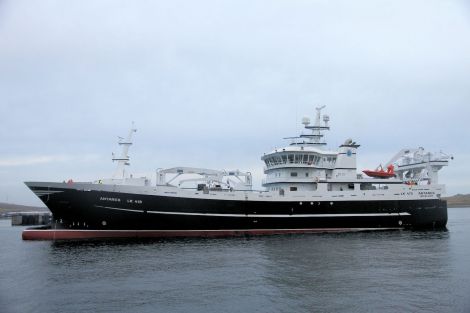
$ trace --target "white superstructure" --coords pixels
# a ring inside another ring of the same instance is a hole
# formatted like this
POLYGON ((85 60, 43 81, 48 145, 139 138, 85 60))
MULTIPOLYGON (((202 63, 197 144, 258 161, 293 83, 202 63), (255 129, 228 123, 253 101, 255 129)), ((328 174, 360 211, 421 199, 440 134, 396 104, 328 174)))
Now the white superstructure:
POLYGON ((185 197, 194 195, 190 191, 196 189, 196 197, 204 197, 208 194, 222 198, 233 197, 240 192, 240 198, 251 199, 251 192, 255 198, 266 197, 271 201, 283 201, 302 198, 329 199, 338 198, 354 200, 389 199, 400 199, 413 197, 426 198, 431 194, 439 199, 445 192, 444 186, 438 184, 438 171, 447 165, 452 156, 443 153, 431 154, 422 148, 401 150, 389 162, 385 163, 385 167, 392 167, 393 173, 388 173, 388 177, 370 177, 357 170, 357 150, 361 146, 351 139, 347 139, 336 151, 326 149, 325 131, 329 130, 329 116, 320 114, 325 106, 316 108, 315 124, 311 126, 309 117, 302 118, 302 123, 306 130, 300 136, 284 138, 292 141, 288 145, 265 154, 260 158, 265 162, 264 172, 267 176, 261 183, 266 190, 252 191, 252 173, 238 170, 221 170, 187 167, 177 167, 157 170, 155 187, 151 186, 151 180, 146 177, 136 177, 126 174, 125 168, 129 163, 128 151, 132 141, 132 135, 136 130, 133 125, 126 139, 120 138, 119 143, 123 148, 120 157, 113 157, 113 161, 117 161, 118 165, 113 178, 95 181, 94 184, 136 187, 149 187, 152 192, 172 192, 185 197))
POLYGON ((324 138, 324 132, 330 129, 328 123, 330 119, 328 115, 321 115, 322 107, 316 108, 315 125, 310 125, 310 119, 305 117, 301 121, 308 133, 295 137, 288 137, 291 141, 290 145, 265 154, 261 158, 265 163, 264 171, 266 175, 263 185, 269 191, 275 191, 282 195, 288 192, 339 191, 370 190, 377 187, 388 190, 388 185, 401 184, 438 184, 438 171, 444 166, 448 165, 448 160, 452 157, 442 153, 438 154, 426 153, 423 148, 415 149, 403 149, 385 165, 396 169, 395 175, 385 178, 372 178, 358 173, 356 159, 358 144, 351 139, 347 139, 336 152, 325 149, 326 145, 324 138))

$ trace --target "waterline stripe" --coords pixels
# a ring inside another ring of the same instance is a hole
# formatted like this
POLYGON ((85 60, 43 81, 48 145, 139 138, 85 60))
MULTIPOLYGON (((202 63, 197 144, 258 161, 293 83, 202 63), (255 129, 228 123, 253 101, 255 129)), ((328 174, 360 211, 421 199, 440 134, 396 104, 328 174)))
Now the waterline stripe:
MULTIPOLYGON (((340 214, 295 214, 291 215, 285 214, 231 214, 209 213, 200 213, 180 212, 158 211, 154 211, 148 210, 147 213, 155 214, 170 215, 198 216, 225 217, 241 217, 264 218, 291 218, 324 217, 375 217, 384 216, 388 217, 395 216, 407 216, 411 214, 407 212, 393 213, 362 213, 340 214)), ((94 205, 97 207, 114 210, 125 211, 140 213, 144 213, 146 211, 142 210, 127 209, 111 207, 100 206, 94 205)))
POLYGON ((121 232, 125 233, 132 232, 153 232, 158 233, 185 232, 189 233, 194 232, 245 232, 268 231, 335 231, 358 231, 381 230, 399 230, 404 228, 402 227, 386 227, 384 228, 306 228, 278 229, 276 228, 268 229, 204 229, 200 230, 196 229, 182 229, 156 230, 148 229, 144 230, 122 229, 101 229, 97 230, 89 229, 26 229, 22 232, 121 232))

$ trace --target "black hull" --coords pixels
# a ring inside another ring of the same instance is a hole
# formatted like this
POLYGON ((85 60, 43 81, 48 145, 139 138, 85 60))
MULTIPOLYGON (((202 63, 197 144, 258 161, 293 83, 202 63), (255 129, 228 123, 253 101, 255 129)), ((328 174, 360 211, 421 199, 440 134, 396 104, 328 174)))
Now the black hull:
MULTIPOLYGON (((140 195, 99 191, 87 191, 71 189, 47 189, 58 192, 39 196, 53 214, 53 229, 88 230, 138 230, 179 231, 190 230, 194 231, 217 230, 297 230, 328 229, 370 229, 393 228, 444 228, 447 222, 447 201, 436 199, 381 201, 305 201, 301 202, 267 201, 242 201, 186 198, 170 196, 140 195)), ((33 191, 41 189, 30 186, 33 191)))

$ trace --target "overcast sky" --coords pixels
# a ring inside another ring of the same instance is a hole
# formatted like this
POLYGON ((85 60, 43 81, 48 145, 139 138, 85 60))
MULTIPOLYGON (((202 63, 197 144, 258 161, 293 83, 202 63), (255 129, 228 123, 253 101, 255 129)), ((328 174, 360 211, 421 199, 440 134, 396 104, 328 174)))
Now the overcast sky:
POLYGON ((125 136, 133 120, 138 130, 131 151, 131 171, 140 175, 153 175, 158 167, 191 166, 223 169, 236 168, 253 172, 258 186, 262 177, 261 154, 284 144, 282 137, 297 135, 303 115, 313 117, 315 106, 326 105, 325 113, 330 115, 332 129, 327 138, 332 150, 349 137, 360 143, 357 169, 372 168, 385 162, 402 148, 422 146, 431 151, 441 150, 454 155, 455 160, 440 173, 441 182, 446 183, 449 194, 470 192, 470 1, 447 0, 339 1, 323 0, 149 1, 88 0, 74 1, 0 1, 0 201, 37 205, 41 202, 21 183, 28 180, 59 181, 70 179, 88 181, 111 176, 116 165, 111 162, 111 152, 118 152, 117 136, 125 136))

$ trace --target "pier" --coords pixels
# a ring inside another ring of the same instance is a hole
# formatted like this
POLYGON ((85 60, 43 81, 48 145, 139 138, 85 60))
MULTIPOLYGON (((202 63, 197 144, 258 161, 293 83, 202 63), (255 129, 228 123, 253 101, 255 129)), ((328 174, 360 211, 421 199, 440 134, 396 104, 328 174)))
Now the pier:
POLYGON ((16 212, 11 215, 11 222, 12 226, 21 226, 42 225, 47 225, 51 223, 52 215, 50 212, 16 212))

